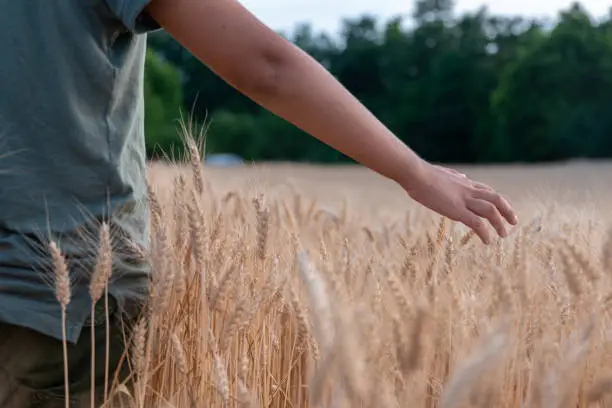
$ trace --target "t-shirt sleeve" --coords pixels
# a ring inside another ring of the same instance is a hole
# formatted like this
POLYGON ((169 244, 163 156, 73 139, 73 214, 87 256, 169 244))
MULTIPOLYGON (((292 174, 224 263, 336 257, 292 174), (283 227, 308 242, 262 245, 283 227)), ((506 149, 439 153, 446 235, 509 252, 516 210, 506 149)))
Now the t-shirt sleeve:
POLYGON ((156 30, 160 28, 160 25, 144 10, 146 7, 152 0, 106 0, 107 5, 120 21, 125 25, 127 29, 136 34, 140 34, 156 30))

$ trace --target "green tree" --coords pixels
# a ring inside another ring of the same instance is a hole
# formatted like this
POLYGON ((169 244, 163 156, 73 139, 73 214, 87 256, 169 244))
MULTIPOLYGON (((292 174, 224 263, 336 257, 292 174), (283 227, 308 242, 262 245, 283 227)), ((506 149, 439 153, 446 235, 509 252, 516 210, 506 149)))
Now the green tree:
POLYGON ((483 28, 487 17, 485 10, 463 16, 455 21, 447 21, 452 10, 444 9, 432 14, 427 20, 421 18, 421 23, 412 31, 388 39, 382 52, 386 55, 393 55, 396 61, 387 65, 388 72, 383 73, 385 78, 390 78, 387 95, 392 94, 391 100, 395 102, 389 122, 391 128, 419 153, 429 160, 447 162, 474 161, 478 159, 479 147, 477 142, 479 133, 488 133, 488 121, 489 94, 496 85, 496 76, 488 49, 489 39, 483 28))
MULTIPOLYGON (((284 36, 319 61, 368 108, 402 139, 427 159, 442 162, 487 162, 503 160, 551 160, 580 156, 597 157, 612 156, 611 119, 606 113, 611 101, 612 15, 596 24, 577 3, 562 14, 555 26, 527 18, 490 15, 485 8, 459 15, 454 11, 452 0, 417 0, 411 18, 395 17, 383 23, 368 15, 344 21, 341 32, 335 37, 314 30, 307 24, 298 25, 292 34, 284 36)), ((182 89, 181 105, 199 122, 210 122, 206 150, 236 153, 253 160, 341 161, 348 159, 262 108, 228 85, 164 32, 150 36, 150 48, 179 71, 167 84, 182 89)), ((171 122, 164 113, 177 99, 149 97, 148 119, 156 122, 147 127, 162 133, 163 125, 171 122)))
POLYGON ((496 116, 498 136, 505 148, 502 159, 533 161, 543 161, 565 159, 578 156, 587 157, 602 155, 601 148, 608 139, 612 124, 606 112, 612 102, 612 44, 603 31, 595 25, 587 14, 577 3, 567 11, 562 13, 559 22, 549 35, 538 41, 528 51, 506 69, 499 87, 493 95, 493 108, 496 116))
POLYGON ((152 157, 175 154, 173 152, 181 153, 183 145, 176 120, 180 118, 180 110, 182 106, 182 100, 181 79, 178 71, 169 63, 163 60, 151 50, 149 49, 146 56, 144 89, 145 109, 145 127, 147 156, 152 157))

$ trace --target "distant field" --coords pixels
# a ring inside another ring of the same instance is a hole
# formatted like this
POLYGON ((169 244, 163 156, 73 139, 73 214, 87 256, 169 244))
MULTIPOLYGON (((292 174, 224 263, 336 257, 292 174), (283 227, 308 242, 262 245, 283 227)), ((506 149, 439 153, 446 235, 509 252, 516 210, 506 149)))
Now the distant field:
MULTIPOLYGON (((366 168, 354 166, 326 166, 291 164, 263 164, 238 168, 205 168, 205 175, 217 193, 232 191, 257 190, 276 197, 281 197, 289 191, 288 187, 292 185, 307 197, 317 199, 321 205, 340 206, 344 197, 350 202, 350 208, 361 218, 374 216, 378 218, 413 208, 414 204, 398 186, 366 168)), ((569 207, 568 211, 591 214, 595 211, 598 218, 612 220, 612 162, 591 163, 587 162, 548 165, 470 166, 455 166, 471 178, 489 184, 509 198, 522 216, 532 217, 555 202, 560 207, 569 207)), ((166 165, 153 164, 152 173, 159 182, 169 181, 166 165)))

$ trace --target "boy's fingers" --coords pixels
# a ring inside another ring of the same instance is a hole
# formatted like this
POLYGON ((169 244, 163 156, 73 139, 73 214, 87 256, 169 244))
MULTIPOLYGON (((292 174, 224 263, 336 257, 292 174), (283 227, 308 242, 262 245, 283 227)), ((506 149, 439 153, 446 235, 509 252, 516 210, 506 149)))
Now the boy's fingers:
POLYGON ((479 237, 483 243, 487 245, 490 243, 490 239, 489 232, 483 219, 472 212, 466 209, 466 213, 460 221, 465 224, 468 228, 472 229, 479 237))
POLYGON ((507 200, 502 196, 498 193, 493 190, 481 189, 476 189, 474 197, 481 200, 485 200, 493 204, 510 224, 516 225, 518 221, 517 216, 514 210, 507 200))
POLYGON ((508 234, 504 221, 498 209, 495 205, 488 201, 477 199, 468 201, 467 205, 469 209, 475 213, 475 214, 487 219, 497 232, 499 236, 505 238, 508 234))
POLYGON ((490 191, 494 191, 493 188, 486 184, 479 182, 475 182, 473 181, 472 183, 475 188, 481 190, 490 191))

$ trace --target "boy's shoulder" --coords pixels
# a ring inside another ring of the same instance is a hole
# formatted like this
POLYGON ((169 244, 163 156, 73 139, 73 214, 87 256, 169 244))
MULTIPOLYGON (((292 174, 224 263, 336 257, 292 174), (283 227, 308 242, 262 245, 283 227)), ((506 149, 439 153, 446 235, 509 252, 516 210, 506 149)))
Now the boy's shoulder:
MULTIPOLYGON (((154 0, 48 0, 34 3, 18 1, 6 1, 0 2, 0 16, 1 26, 8 27, 22 27, 28 30, 32 30, 37 27, 60 24, 62 28, 68 32, 76 28, 76 21, 81 28, 88 29, 96 25, 100 26, 107 25, 113 28, 120 27, 134 34, 142 34, 160 29, 159 25, 146 13, 145 9, 154 0), (92 25, 83 24, 83 20, 92 20, 92 25)), ((53 37, 47 40, 52 41, 53 37)))

